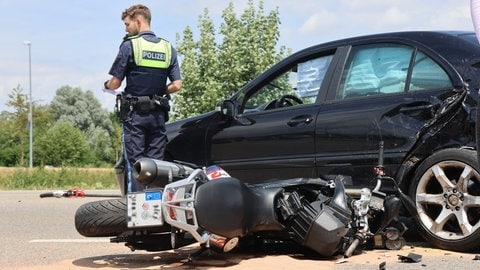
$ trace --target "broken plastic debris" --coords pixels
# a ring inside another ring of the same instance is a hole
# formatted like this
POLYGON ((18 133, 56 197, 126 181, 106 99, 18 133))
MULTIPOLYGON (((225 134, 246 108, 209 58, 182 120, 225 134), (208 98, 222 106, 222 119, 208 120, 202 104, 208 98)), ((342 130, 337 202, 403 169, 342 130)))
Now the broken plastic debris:
POLYGON ((411 263, 417 263, 421 261, 422 255, 417 254, 413 253, 409 253, 407 256, 399 255, 398 254, 399 260, 401 260, 402 262, 411 263))

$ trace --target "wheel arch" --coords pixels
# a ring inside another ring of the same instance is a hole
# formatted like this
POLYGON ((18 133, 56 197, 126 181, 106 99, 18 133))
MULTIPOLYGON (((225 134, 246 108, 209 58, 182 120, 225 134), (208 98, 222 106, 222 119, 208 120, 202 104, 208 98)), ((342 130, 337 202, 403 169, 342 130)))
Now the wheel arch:
MULTIPOLYGON (((428 158, 435 154, 441 152, 469 150, 468 151, 476 152, 475 148, 468 146, 464 146, 452 145, 450 146, 441 148, 426 152, 420 153, 420 150, 415 153, 409 154, 401 165, 399 169, 395 175, 395 179, 397 179, 399 186, 403 192, 405 192, 408 194, 411 185, 418 169, 428 158)), ((477 162, 477 169, 480 167, 477 162)))

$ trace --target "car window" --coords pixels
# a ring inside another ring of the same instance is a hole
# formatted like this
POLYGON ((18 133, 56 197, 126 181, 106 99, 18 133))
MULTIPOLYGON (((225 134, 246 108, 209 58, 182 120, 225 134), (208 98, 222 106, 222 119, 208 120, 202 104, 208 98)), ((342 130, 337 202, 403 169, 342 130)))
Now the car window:
POLYGON ((329 55, 294 64, 292 68, 278 76, 274 79, 264 84, 262 88, 257 91, 247 99, 244 108, 244 114, 266 110, 276 109, 283 107, 314 103, 316 100, 319 90, 332 59, 334 55, 329 55))
POLYGON ((435 62, 430 58, 424 54, 419 51, 416 56, 412 72, 411 81, 409 88, 410 91, 427 90, 431 89, 435 89, 452 88, 453 85, 447 73, 435 62))
POLYGON ((411 74, 410 82, 408 86, 406 85, 410 63, 415 50, 411 47, 394 44, 375 44, 371 45, 353 47, 347 60, 340 84, 336 99, 345 99, 382 94, 397 93, 408 91, 430 90, 437 89, 447 89, 452 87, 452 83, 449 76, 443 68, 432 59, 420 51, 416 51, 411 74))
POLYGON ((297 89, 298 95, 302 98, 315 98, 318 94, 319 89, 323 81, 326 72, 333 57, 332 55, 328 56, 314 59, 298 64, 297 80, 297 89))
POLYGON ((344 99, 390 93, 397 93, 405 91, 405 83, 407 79, 409 65, 413 54, 413 48, 405 46, 393 44, 376 44, 372 45, 353 47, 343 73, 338 93, 336 99, 344 99))

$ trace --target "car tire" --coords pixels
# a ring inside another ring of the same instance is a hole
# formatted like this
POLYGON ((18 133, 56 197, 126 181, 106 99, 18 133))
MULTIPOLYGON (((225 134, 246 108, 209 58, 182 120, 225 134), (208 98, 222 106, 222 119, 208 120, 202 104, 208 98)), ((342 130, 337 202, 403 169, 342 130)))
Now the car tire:
POLYGON ((447 149, 436 152, 426 159, 417 169, 412 183, 410 187, 410 195, 415 202, 419 214, 413 218, 420 234, 432 245, 439 248, 454 251, 469 251, 478 247, 480 240, 480 173, 478 168, 477 155, 476 151, 464 149, 447 149))

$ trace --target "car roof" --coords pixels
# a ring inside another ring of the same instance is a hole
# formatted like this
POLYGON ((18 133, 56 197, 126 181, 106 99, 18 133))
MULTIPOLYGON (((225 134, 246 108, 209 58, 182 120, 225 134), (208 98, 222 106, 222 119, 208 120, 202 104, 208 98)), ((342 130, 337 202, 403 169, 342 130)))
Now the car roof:
POLYGON ((438 47, 443 43, 461 40, 461 42, 469 42, 472 46, 476 46, 480 51, 480 46, 476 38, 475 32, 471 31, 405 31, 401 32, 390 32, 368 35, 359 36, 336 40, 312 46, 304 50, 312 49, 318 47, 323 47, 334 46, 336 47, 344 45, 354 45, 358 43, 364 43, 367 41, 377 42, 382 40, 393 39, 412 40, 424 44, 430 45, 433 47, 438 47), (444 41, 439 43, 438 41, 444 41))
POLYGON ((476 37, 475 32, 471 31, 405 31, 401 32, 391 32, 376 34, 360 36, 342 39, 312 46, 294 54, 311 53, 312 51, 332 49, 343 46, 385 42, 398 42, 410 44, 429 51, 433 51, 437 54, 446 59, 458 69, 466 63, 474 64, 480 61, 480 44, 476 37))

